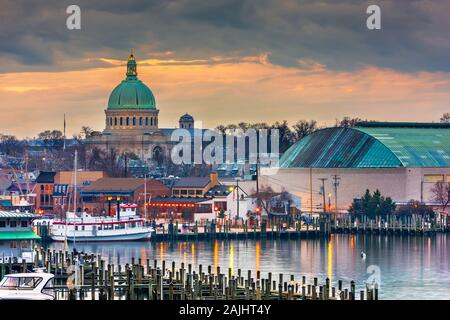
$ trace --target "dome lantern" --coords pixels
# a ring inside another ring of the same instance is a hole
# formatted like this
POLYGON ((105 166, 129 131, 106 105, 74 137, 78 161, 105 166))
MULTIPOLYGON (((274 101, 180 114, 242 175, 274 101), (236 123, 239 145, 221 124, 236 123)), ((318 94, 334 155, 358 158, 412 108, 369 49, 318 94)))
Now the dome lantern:
POLYGON ((137 64, 132 50, 128 59, 127 64, 126 79, 124 80, 111 92, 108 103, 108 110, 156 110, 156 104, 154 96, 151 90, 142 81, 137 78, 137 64))
POLYGON ((128 59, 127 66, 127 70, 126 75, 128 80, 133 80, 137 79, 137 66, 136 61, 133 54, 133 49, 128 59))

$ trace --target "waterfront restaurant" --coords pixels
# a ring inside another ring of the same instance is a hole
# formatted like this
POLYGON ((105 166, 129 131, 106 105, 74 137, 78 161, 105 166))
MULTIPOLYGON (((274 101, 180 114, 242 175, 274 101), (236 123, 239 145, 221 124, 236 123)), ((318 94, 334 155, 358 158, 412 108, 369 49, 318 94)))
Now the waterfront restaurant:
POLYGON ((146 192, 146 198, 150 199, 154 197, 165 196, 170 196, 170 189, 168 188, 159 181, 153 180, 147 180, 145 185, 144 179, 134 178, 103 178, 94 182, 89 186, 82 189, 80 194, 82 209, 96 215, 108 212, 110 209, 110 214, 114 214, 117 206, 117 201, 124 203, 133 203, 138 205, 138 213, 144 213, 144 195, 146 192))
POLYGON ((34 241, 39 239, 40 237, 33 232, 31 222, 36 216, 31 213, 18 212, 0 211, 0 263, 9 261, 9 257, 20 263, 23 259, 29 262, 33 262, 33 255, 34 241))
POLYGON ((168 223, 171 219, 174 223, 193 222, 198 221, 202 226, 208 221, 210 221, 215 218, 215 214, 213 211, 212 205, 209 198, 203 197, 173 197, 165 196, 151 199, 151 202, 148 203, 148 209, 149 217, 159 223, 168 223))

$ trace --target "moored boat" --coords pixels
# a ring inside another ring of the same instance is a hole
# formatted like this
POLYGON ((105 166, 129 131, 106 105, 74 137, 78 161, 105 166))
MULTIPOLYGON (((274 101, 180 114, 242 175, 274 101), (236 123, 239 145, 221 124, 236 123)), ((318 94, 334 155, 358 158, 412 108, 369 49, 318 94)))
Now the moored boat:
POLYGON ((37 272, 32 273, 23 273, 9 274, 5 275, 3 279, 0 280, 0 300, 55 300, 55 295, 53 285, 54 275, 49 273, 37 272))
POLYGON ((85 212, 78 213, 68 212, 66 219, 55 219, 51 225, 50 234, 51 238, 55 241, 82 242, 112 241, 128 241, 150 239, 153 229, 145 223, 147 222, 137 214, 137 204, 120 204, 120 210, 112 216, 93 216, 85 212))

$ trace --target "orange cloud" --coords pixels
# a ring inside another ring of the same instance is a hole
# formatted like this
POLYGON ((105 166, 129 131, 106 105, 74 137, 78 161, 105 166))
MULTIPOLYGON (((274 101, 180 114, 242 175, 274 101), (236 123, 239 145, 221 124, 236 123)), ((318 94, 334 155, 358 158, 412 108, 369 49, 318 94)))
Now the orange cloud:
MULTIPOLYGON (((163 128, 176 126, 180 115, 188 112, 207 127, 244 121, 255 122, 270 122, 286 119, 292 124, 299 119, 316 119, 322 124, 333 124, 335 119, 346 115, 377 120, 412 121, 435 121, 447 110, 450 99, 450 74, 441 72, 402 73, 398 71, 367 66, 351 72, 330 70, 319 62, 311 60, 299 61, 298 67, 284 67, 270 63, 267 53, 259 56, 243 57, 215 57, 195 60, 157 59, 137 60, 139 77, 153 90, 160 113, 160 124, 163 128)), ((82 125, 88 125, 102 131, 104 124, 104 113, 111 90, 125 77, 124 61, 102 58, 113 67, 64 72, 7 73, 0 76, 2 85, 0 91, 1 132, 21 136, 33 136, 45 129, 62 128, 64 112, 67 118, 68 135, 77 132, 82 125)))

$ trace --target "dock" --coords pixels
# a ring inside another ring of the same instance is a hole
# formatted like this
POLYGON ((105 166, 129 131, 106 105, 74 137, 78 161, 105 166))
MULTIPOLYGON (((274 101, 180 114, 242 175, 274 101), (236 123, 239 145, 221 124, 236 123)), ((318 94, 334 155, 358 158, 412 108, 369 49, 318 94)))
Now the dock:
POLYGON ((42 248, 36 250, 34 262, 31 264, 24 261, 20 263, 9 262, 0 264, 0 270, 1 276, 9 273, 24 272, 30 271, 35 268, 42 268, 47 272, 55 275, 55 299, 60 300, 358 300, 378 300, 378 289, 377 285, 370 288, 366 285, 366 289, 356 292, 355 281, 350 281, 347 288, 343 288, 343 281, 339 280, 336 287, 332 286, 329 278, 325 279, 324 283, 319 283, 317 276, 308 282, 305 276, 295 280, 293 275, 276 274, 268 273, 266 278, 261 277, 261 271, 257 271, 237 269, 235 274, 232 268, 223 269, 219 266, 214 268, 210 265, 205 267, 200 264, 196 266, 182 263, 178 265, 174 262, 142 260, 133 258, 124 265, 107 264, 99 255, 84 253, 75 255, 71 252, 50 250, 42 248))

